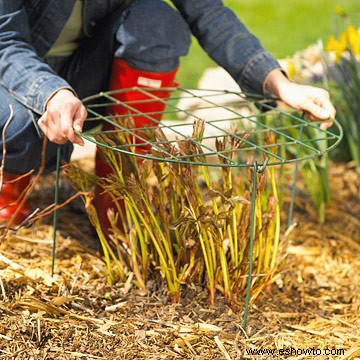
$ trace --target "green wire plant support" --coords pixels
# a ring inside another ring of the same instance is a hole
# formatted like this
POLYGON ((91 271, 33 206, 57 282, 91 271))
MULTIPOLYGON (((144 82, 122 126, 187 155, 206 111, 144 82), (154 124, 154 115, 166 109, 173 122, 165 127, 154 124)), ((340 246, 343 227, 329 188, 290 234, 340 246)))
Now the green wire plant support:
POLYGON ((88 112, 88 117, 85 128, 90 129, 78 134, 84 139, 97 145, 118 152, 154 161, 218 167, 253 168, 253 179, 252 188, 249 262, 243 326, 246 330, 253 273, 252 272, 256 191, 256 182, 257 174, 263 172, 268 167, 296 162, 288 223, 291 224, 296 180, 298 169, 297 162, 321 156, 337 146, 342 138, 342 130, 337 121, 327 130, 320 129, 319 123, 306 120, 301 113, 276 105, 275 100, 227 90, 169 88, 159 89, 136 88, 105 92, 89 97, 83 100, 88 112), (165 108, 162 112, 144 113, 136 109, 146 108, 146 102, 163 102, 165 108), (110 137, 116 133, 121 133, 132 139, 131 143, 114 143, 102 141, 104 135, 110 137), (136 129, 134 125, 138 116, 147 119, 149 124, 146 128, 136 129), (182 142, 191 142, 193 152, 185 154, 178 150, 182 142), (140 96, 133 96, 142 100, 120 101, 125 93, 130 91, 140 96), (242 145, 219 149, 216 144, 226 138, 228 144, 238 143, 242 145), (197 134, 193 125, 198 121, 205 121, 205 130, 197 134), (101 130, 100 123, 108 123, 107 130, 101 130), (120 106, 124 110, 119 114, 117 110, 120 106))

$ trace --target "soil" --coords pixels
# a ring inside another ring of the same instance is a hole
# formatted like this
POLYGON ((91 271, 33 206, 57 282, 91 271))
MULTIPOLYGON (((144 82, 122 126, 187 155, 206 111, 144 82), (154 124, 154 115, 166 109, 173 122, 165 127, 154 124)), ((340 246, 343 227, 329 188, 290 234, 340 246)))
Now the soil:
MULTIPOLYGON (((227 359, 360 359, 360 172, 351 164, 331 164, 330 170, 333 199, 326 209, 326 223, 320 224, 299 178, 294 211, 294 227, 285 246, 286 259, 284 265, 274 279, 274 283, 265 290, 251 306, 246 329, 243 329, 244 308, 232 309, 221 296, 217 296, 215 305, 210 307, 206 290, 191 285, 182 289, 181 302, 173 305, 162 287, 150 280, 147 291, 140 291, 131 284, 131 273, 127 282, 110 287, 106 282, 106 266, 100 254, 96 236, 80 204, 74 201, 59 211, 54 275, 51 277, 53 228, 51 216, 39 220, 30 228, 7 233, 0 245, 0 359, 227 359)), ((53 176, 46 176, 36 187, 31 196, 32 203, 49 204, 53 198, 53 176)), ((71 190, 63 183, 61 195, 65 199, 71 190)))

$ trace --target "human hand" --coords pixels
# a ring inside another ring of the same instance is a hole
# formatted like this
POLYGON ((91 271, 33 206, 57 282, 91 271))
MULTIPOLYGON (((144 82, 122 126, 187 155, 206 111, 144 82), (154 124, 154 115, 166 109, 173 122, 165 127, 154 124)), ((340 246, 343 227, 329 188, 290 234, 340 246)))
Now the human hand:
POLYGON ((82 138, 76 134, 74 130, 80 132, 82 131, 82 127, 87 115, 87 111, 82 103, 73 93, 73 92, 67 89, 61 89, 53 95, 47 103, 45 112, 41 117, 38 122, 41 129, 50 141, 60 144, 64 144, 65 142, 70 141, 75 144, 84 145, 84 142, 82 138))
MULTIPOLYGON (((280 70, 276 69, 271 72, 267 78, 266 89, 275 95, 292 108, 305 111, 308 119, 312 121, 327 120, 331 120, 335 118, 336 111, 330 99, 329 93, 324 89, 313 86, 297 84, 288 80, 280 70)), ((321 123, 320 128, 326 129, 332 126, 333 122, 329 121, 321 123)))

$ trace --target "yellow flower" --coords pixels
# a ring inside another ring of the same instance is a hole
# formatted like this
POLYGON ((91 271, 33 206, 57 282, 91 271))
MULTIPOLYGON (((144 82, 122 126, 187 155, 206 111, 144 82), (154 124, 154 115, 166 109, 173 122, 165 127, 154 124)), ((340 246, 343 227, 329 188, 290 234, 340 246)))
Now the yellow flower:
POLYGON ((358 55, 360 54, 360 32, 354 26, 350 26, 340 34, 338 39, 333 35, 330 36, 326 45, 325 50, 328 52, 334 52, 336 55, 336 60, 340 60, 339 59, 343 54, 343 53, 350 50, 353 54, 358 55))
POLYGON ((337 6, 335 7, 335 11, 338 15, 342 16, 346 16, 346 11, 345 13, 344 9, 339 6, 337 6))
POLYGON ((295 62, 291 59, 287 59, 287 67, 286 72, 290 79, 294 79, 296 72, 296 67, 295 62))
POLYGON ((349 49, 351 50, 353 54, 358 55, 360 54, 360 34, 356 29, 352 27, 353 28, 349 28, 347 34, 347 40, 349 49))
POLYGON ((335 36, 331 35, 329 38, 327 43, 325 49, 327 52, 334 52, 336 55, 336 61, 338 61, 343 53, 346 49, 346 41, 343 39, 340 41, 335 38, 335 36))
POLYGON ((339 51, 340 47, 340 42, 336 39, 334 35, 331 35, 329 38, 327 43, 325 49, 327 52, 335 51, 335 52, 339 51))

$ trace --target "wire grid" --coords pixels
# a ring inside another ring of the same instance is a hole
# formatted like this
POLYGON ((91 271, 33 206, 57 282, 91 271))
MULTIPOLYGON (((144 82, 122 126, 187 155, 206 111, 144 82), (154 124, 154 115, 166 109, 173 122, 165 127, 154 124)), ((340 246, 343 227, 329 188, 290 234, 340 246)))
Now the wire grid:
POLYGON ((260 165, 266 161, 267 166, 299 161, 322 155, 337 146, 343 136, 341 128, 337 122, 328 130, 321 129, 318 122, 311 122, 303 118, 301 113, 275 107, 274 100, 238 92, 224 90, 169 88, 155 89, 134 87, 130 89, 125 89, 100 93, 83 100, 89 114, 86 124, 87 128, 93 128, 80 134, 83 138, 96 144, 117 151, 152 160, 209 166, 232 167, 251 167, 256 159, 260 165), (110 143, 98 137, 101 133, 110 136, 117 134, 124 134, 133 141, 110 143), (155 102, 164 104, 162 111, 144 112, 138 109, 149 105, 150 109, 155 102), (194 134, 194 123, 205 120, 205 130, 201 136, 194 134), (147 125, 140 130, 133 125, 139 117, 146 120, 147 125), (185 144, 191 145, 192 153, 178 150, 185 144), (124 94, 132 92, 134 100, 129 101, 119 100, 125 98, 124 94), (95 126, 99 121, 107 123, 106 130, 102 130, 95 126), (225 145, 220 149, 217 144, 222 140, 225 145), (128 121, 130 116, 132 121, 128 121))

